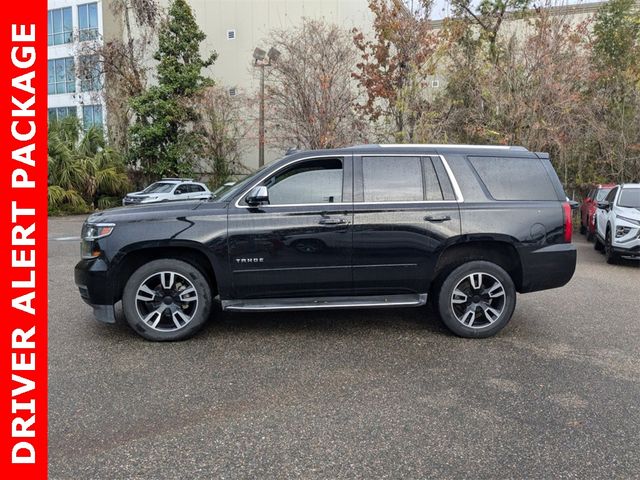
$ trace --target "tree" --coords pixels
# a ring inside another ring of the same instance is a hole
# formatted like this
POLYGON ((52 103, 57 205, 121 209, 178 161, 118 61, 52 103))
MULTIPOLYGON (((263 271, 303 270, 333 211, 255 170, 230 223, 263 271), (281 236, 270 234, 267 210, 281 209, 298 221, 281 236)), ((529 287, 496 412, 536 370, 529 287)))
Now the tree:
POLYGON ((606 160, 609 167, 609 175, 620 181, 638 180, 640 176, 640 9, 633 0, 611 0, 600 7, 594 21, 593 31, 595 36, 592 61, 598 74, 592 93, 600 102, 602 107, 598 116, 599 121, 607 127, 599 138, 599 155, 606 160))
POLYGON ((202 135, 203 140, 203 165, 210 168, 212 176, 210 183, 214 189, 222 185, 232 177, 240 173, 246 173, 246 168, 242 165, 240 157, 242 150, 242 139, 246 137, 248 128, 243 115, 239 98, 230 96, 225 89, 217 86, 207 87, 202 94, 198 104, 199 121, 196 127, 202 135))
POLYGON ((428 111, 428 106, 425 93, 428 75, 434 73, 434 55, 438 39, 432 30, 429 18, 431 10, 431 0, 423 0, 419 9, 412 13, 398 0, 370 0, 369 7, 374 15, 374 40, 367 40, 364 33, 357 29, 353 30, 353 39, 362 59, 357 65, 357 70, 352 75, 359 83, 365 94, 366 100, 356 106, 367 120, 382 125, 383 131, 381 136, 386 137, 390 135, 394 141, 413 141, 415 128, 419 122, 420 116, 428 111))
POLYGON ((135 114, 135 122, 130 131, 130 162, 140 165, 145 173, 152 177, 189 175, 198 156, 202 138, 192 127, 197 118, 197 112, 194 101, 204 88, 213 84, 212 80, 201 76, 202 69, 212 65, 216 58, 215 52, 204 58, 200 55, 200 44, 206 37, 197 25, 191 9, 185 0, 173 0, 169 8, 167 17, 160 26, 158 49, 153 58, 158 61, 157 72, 158 84, 150 87, 139 95, 133 98, 132 107, 135 114))
POLYGON ((318 21, 304 20, 302 26, 291 30, 279 30, 271 33, 270 42, 281 54, 277 62, 268 68, 266 93, 267 99, 270 142, 283 148, 292 147, 315 149, 338 147, 350 144, 362 138, 362 125, 358 123, 352 107, 355 96, 350 74, 355 61, 355 52, 347 32, 334 25, 327 25, 318 21))
POLYGON ((104 88, 100 88, 100 94, 104 100, 109 116, 109 126, 108 133, 111 145, 126 154, 129 148, 129 129, 133 122, 133 112, 131 108, 131 99, 145 92, 150 69, 148 60, 150 47, 157 43, 157 28, 162 18, 162 12, 155 0, 111 0, 107 3, 114 16, 121 22, 122 36, 93 41, 79 42, 76 52, 76 67, 78 76, 83 80, 95 81, 96 77, 104 76, 104 88))
POLYGON ((85 132, 81 131, 78 120, 74 117, 67 117, 60 121, 50 123, 48 133, 48 155, 49 177, 48 199, 50 212, 67 211, 78 213, 96 208, 105 208, 119 204, 121 197, 128 190, 129 182, 122 158, 116 151, 106 145, 102 130, 92 127, 85 132))

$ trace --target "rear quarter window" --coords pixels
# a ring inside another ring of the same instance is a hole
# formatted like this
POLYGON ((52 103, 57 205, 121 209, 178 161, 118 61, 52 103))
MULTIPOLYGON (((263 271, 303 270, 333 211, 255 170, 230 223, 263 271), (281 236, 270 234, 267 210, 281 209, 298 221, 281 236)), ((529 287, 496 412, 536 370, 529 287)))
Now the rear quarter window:
POLYGON ((550 178, 541 160, 536 158, 481 157, 475 157, 469 156, 468 160, 491 196, 496 200, 527 200, 531 201, 542 200, 558 200, 558 195, 550 178))

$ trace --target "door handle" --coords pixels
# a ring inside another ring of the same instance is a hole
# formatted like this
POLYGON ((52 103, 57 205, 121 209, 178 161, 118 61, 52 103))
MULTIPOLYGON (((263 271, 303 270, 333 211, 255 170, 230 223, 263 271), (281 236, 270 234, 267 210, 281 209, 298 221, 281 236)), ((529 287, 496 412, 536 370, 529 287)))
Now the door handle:
POLYGON ((348 222, 343 218, 322 218, 319 222, 319 224, 326 225, 331 225, 344 224, 348 222))
POLYGON ((441 222, 450 221, 451 217, 448 215, 437 216, 433 216, 429 215, 424 218, 424 220, 431 222, 441 222))

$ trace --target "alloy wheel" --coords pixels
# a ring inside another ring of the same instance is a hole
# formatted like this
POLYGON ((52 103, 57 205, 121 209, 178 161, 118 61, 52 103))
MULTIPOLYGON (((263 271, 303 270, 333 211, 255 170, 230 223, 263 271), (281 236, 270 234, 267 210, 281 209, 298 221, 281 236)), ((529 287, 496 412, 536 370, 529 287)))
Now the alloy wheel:
POLYGON ((475 272, 466 276, 459 281, 453 290, 451 297, 451 304, 452 310, 458 322, 467 327, 477 329, 485 328, 499 319, 505 309, 506 295, 504 285, 495 277, 485 272, 475 272))
POLYGON ((198 309, 198 293, 193 284, 184 276, 176 272, 168 271, 160 271, 146 278, 140 285, 137 290, 135 299, 137 312, 141 320, 149 327, 155 330, 165 332, 175 331, 183 328, 191 322, 198 309))

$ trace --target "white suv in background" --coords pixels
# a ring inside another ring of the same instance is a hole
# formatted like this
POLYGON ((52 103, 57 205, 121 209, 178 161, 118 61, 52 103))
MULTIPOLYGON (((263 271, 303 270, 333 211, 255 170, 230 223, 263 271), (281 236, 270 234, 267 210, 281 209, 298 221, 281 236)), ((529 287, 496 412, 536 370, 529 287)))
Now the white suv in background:
POLYGON ((212 197, 210 190, 202 183, 193 182, 191 179, 171 178, 163 178, 163 179, 150 185, 142 191, 130 193, 126 195, 122 202, 123 206, 182 200, 195 200, 199 199, 204 200, 212 197))
POLYGON ((619 257, 629 257, 640 259, 640 184, 622 184, 613 188, 603 201, 598 202, 596 214, 596 232, 595 249, 604 252, 608 263, 615 263, 619 257))

